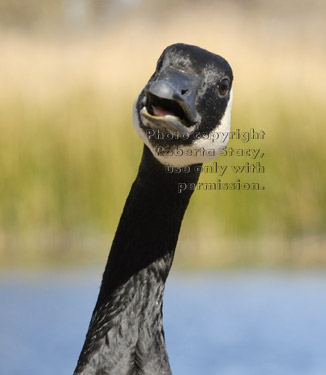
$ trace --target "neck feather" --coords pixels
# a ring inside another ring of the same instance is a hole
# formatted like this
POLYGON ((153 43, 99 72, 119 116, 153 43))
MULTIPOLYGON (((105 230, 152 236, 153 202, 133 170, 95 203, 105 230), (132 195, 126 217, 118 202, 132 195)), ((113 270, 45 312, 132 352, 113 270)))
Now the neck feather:
POLYGON ((181 223, 192 193, 191 189, 178 193, 178 183, 197 183, 199 175, 191 166, 189 173, 167 173, 164 166, 157 161, 145 145, 144 151, 136 180, 133 184, 125 205, 111 249, 103 277, 101 288, 84 345, 75 374, 92 374, 101 369, 109 374, 129 375, 134 374, 171 374, 165 346, 162 318, 162 304, 165 282, 171 267, 181 223))

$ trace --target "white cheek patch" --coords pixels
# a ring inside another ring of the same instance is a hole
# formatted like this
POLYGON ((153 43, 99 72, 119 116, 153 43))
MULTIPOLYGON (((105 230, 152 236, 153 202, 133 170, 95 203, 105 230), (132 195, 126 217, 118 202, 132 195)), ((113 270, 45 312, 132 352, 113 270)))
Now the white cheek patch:
POLYGON ((231 114, 233 95, 233 91, 231 88, 230 97, 224 115, 219 123, 210 133, 203 134, 190 145, 181 145, 168 148, 166 147, 154 146, 148 137, 140 126, 136 105, 138 98, 136 99, 133 110, 133 122, 137 132, 142 141, 148 146, 155 158, 165 165, 180 167, 207 162, 215 158, 223 151, 227 144, 230 136, 231 114))

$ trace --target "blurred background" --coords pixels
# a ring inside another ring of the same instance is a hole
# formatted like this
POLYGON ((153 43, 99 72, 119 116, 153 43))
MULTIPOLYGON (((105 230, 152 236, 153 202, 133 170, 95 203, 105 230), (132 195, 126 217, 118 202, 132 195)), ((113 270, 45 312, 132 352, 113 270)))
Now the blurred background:
MULTIPOLYGON (((143 146, 133 128, 131 119, 132 103, 154 70, 157 59, 167 45, 177 42, 195 44, 224 56, 234 69, 234 102, 232 116, 232 130, 247 131, 252 128, 265 131, 265 140, 248 142, 230 140, 229 148, 259 148, 266 154, 260 161, 265 167, 265 174, 235 176, 228 170, 222 180, 256 181, 265 186, 265 191, 208 191, 195 193, 184 222, 175 265, 182 267, 229 267, 267 265, 293 267, 320 266, 326 264, 325 212, 326 190, 325 146, 326 46, 325 6, 323 1, 292 0, 286 3, 257 0, 235 1, 172 1, 120 0, 12 1, 0 0, 0 187, 0 259, 3 266, 50 266, 54 264, 79 266, 91 262, 103 264, 130 186, 136 174, 143 146)), ((225 157, 216 160, 220 165, 241 164, 258 161, 242 157, 225 157)), ((201 181, 216 181, 217 175, 202 174, 201 181)))
MULTIPOLYGON (((227 146, 234 148, 259 148, 265 155, 260 161, 266 173, 239 176, 227 171, 221 181, 257 182, 266 189, 258 191, 196 191, 185 216, 176 253, 174 271, 179 270, 166 297, 178 301, 186 286, 199 289, 197 282, 222 289, 206 290, 207 295, 238 295, 240 288, 242 305, 223 306, 232 310, 234 320, 243 319, 243 336, 233 336, 237 354, 250 343, 266 353, 251 361, 247 352, 240 358, 223 353, 227 364, 215 361, 217 347, 231 345, 230 332, 225 333, 226 342, 207 341, 214 352, 211 357, 198 359, 196 363, 207 362, 206 374, 252 375, 256 374, 324 374, 326 353, 320 354, 310 348, 326 347, 325 339, 318 335, 325 323, 325 280, 323 270, 326 265, 325 209, 326 205, 326 73, 326 3, 322 0, 223 0, 211 1, 129 0, 0 0, 0 235, 1 299, 5 302, 0 313, 5 327, 0 358, 0 375, 25 373, 10 360, 11 349, 21 343, 21 363, 29 362, 31 375, 71 373, 84 336, 112 239, 129 189, 136 175, 143 147, 132 126, 131 115, 133 102, 155 69, 156 61, 165 47, 176 42, 194 44, 226 57, 234 71, 234 97, 231 129, 265 131, 265 140, 245 142, 231 140, 227 146), (294 294, 303 298, 289 305, 287 318, 257 342, 257 335, 250 336, 252 314, 246 307, 249 300, 262 329, 273 325, 276 306, 291 299, 294 294), (54 337, 45 320, 42 338, 34 337, 36 327, 24 324, 25 310, 56 320, 57 341, 49 346, 48 337, 54 337), (282 336, 298 309, 310 305, 312 315, 304 315, 291 330, 295 342, 304 336, 307 347, 294 347, 282 336), (313 319, 319 323, 309 342, 306 332, 299 331, 313 319), (298 368, 290 366, 310 350, 309 362, 297 361, 298 368), (196 277, 180 276, 185 269, 201 276, 199 281, 196 277), (40 346, 50 352, 44 355, 38 356, 40 346), (286 356, 282 350, 291 347, 294 351, 286 356), (58 357, 67 370, 58 369, 58 357), (83 317, 76 321, 76 308, 83 317), (278 298, 281 289, 284 293, 282 303, 278 298), (33 335, 35 346, 27 345, 33 335), (212 275, 222 275, 216 282, 212 275), (18 331, 10 331, 8 326, 16 327, 18 331)), ((184 367, 181 352, 171 360, 179 374, 201 373, 194 364, 184 367)), ((219 165, 237 165, 255 161, 248 158, 221 156, 215 160, 219 165)), ((216 174, 202 173, 200 182, 216 181, 216 174)), ((197 351, 171 339, 170 347, 197 351)), ((204 327, 196 340, 200 343, 204 327)), ((217 320, 214 313, 207 321, 217 320)), ((204 311, 216 311, 207 305, 204 311)))

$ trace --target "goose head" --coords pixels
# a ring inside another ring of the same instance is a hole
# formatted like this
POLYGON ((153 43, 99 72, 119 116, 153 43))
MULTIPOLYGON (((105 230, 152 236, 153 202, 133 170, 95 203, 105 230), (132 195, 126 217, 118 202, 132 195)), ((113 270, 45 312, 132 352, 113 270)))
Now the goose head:
POLYGON ((164 50, 157 63, 156 70, 135 101, 133 112, 133 122, 139 136, 155 157, 164 165, 184 166, 206 162, 214 158, 226 147, 229 137, 232 101, 232 87, 233 75, 231 67, 225 59, 220 56, 198 47, 184 44, 174 44, 164 50))

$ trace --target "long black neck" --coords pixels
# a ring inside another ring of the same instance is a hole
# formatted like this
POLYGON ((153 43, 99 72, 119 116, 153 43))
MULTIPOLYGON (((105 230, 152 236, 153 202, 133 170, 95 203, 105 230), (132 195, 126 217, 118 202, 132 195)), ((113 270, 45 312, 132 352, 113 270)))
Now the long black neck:
POLYGON ((171 373, 165 346, 162 318, 162 302, 165 282, 172 264, 175 249, 182 220, 193 190, 188 188, 180 193, 178 187, 180 183, 196 184, 199 176, 193 165, 186 173, 167 172, 164 166, 157 161, 145 145, 137 178, 133 184, 124 208, 112 246, 103 277, 101 288, 84 345, 75 374, 103 374, 118 375, 149 374, 154 375, 171 373))

